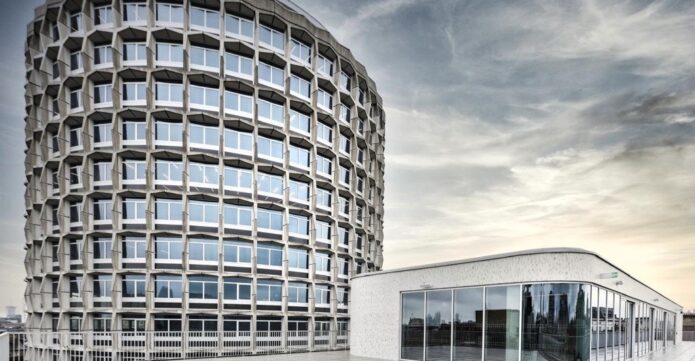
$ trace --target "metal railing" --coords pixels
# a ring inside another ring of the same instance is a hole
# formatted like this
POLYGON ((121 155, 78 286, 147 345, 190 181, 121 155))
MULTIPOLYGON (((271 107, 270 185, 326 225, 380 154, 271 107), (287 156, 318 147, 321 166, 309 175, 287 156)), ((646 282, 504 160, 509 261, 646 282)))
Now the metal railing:
POLYGON ((109 332, 74 332, 60 331, 58 332, 26 332, 5 334, 0 343, 0 355, 9 354, 9 361, 145 361, 168 360, 187 360, 220 357, 247 356, 251 355, 321 351, 328 350, 347 350, 349 346, 349 331, 293 331, 221 332, 211 331, 165 332, 152 331, 134 332, 117 331, 109 332))

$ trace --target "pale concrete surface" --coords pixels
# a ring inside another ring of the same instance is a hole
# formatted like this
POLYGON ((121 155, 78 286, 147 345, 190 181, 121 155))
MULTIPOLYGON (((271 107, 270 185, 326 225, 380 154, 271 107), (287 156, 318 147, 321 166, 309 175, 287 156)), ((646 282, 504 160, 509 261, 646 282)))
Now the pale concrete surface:
MULTIPOLYGON (((355 356, 350 354, 349 351, 333 351, 329 352, 317 352, 288 354, 257 356, 253 356, 228 358, 204 359, 199 361, 220 361, 224 360, 233 361, 238 360, 261 361, 382 361, 384 360, 355 356)), ((682 342, 664 351, 658 351, 652 354, 635 359, 633 361, 695 361, 695 342, 682 342)))

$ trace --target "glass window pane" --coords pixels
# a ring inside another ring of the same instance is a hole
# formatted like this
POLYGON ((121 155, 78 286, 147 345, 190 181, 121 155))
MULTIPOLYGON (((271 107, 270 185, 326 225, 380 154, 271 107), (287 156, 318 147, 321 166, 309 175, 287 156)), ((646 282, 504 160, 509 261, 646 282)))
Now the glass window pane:
POLYGON ((519 354, 519 336, 520 326, 519 324, 520 290, 519 286, 506 286, 502 287, 491 287, 486 289, 486 308, 485 359, 489 361, 507 361, 518 360, 519 354))
POLYGON ((422 360, 424 348, 424 310, 425 302, 424 293, 420 292, 418 293, 408 293, 402 295, 401 338, 401 358, 409 360, 422 360))
POLYGON ((454 338, 454 360, 479 360, 482 354, 483 306, 483 288, 457 289, 454 295, 454 338))
POLYGON ((449 361, 451 356, 451 322, 452 290, 446 290, 444 291, 435 291, 427 292, 427 316, 426 323, 427 327, 426 344, 426 360, 449 361))

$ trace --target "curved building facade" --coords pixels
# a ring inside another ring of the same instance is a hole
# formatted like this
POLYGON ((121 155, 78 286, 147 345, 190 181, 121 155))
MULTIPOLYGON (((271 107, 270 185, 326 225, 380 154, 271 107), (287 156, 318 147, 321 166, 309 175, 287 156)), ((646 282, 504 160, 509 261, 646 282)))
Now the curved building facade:
POLYGON ((325 344, 346 343, 349 316, 350 276, 380 269, 382 261, 384 114, 380 98, 364 67, 316 20, 288 0, 221 1, 217 0, 147 1, 50 0, 36 10, 36 17, 28 26, 26 54, 26 306, 28 331, 216 332, 274 332, 307 331, 326 336, 325 344))

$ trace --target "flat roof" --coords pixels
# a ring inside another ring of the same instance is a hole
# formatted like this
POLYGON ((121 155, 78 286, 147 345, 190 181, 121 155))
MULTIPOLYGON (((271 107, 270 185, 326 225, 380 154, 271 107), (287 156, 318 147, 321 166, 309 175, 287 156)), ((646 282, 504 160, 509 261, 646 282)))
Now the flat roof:
POLYGON ((457 265, 509 258, 542 254, 564 253, 565 254, 571 253, 591 255, 598 258, 645 287, 651 290, 682 308, 682 306, 653 288, 637 279, 619 267, 597 253, 580 248, 562 247, 556 248, 545 248, 531 249, 497 254, 470 258, 443 262, 412 266, 359 274, 352 277, 352 279, 402 272, 413 271, 457 265))

